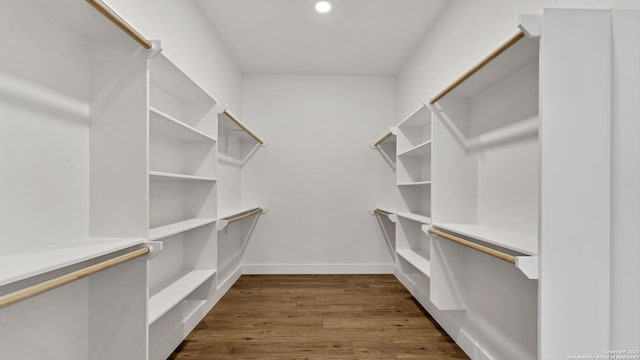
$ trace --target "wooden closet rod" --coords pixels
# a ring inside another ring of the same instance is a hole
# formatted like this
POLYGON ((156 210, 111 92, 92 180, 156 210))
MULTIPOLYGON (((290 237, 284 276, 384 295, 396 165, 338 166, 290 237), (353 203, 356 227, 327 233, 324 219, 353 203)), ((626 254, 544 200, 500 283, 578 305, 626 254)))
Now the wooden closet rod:
POLYGON ((246 212, 226 218, 223 220, 227 220, 229 224, 246 218, 262 212, 262 208, 256 208, 246 212))
POLYGON ((472 242, 450 234, 442 231, 437 230, 433 228, 429 228, 429 232, 443 238, 457 243, 468 247, 492 256, 496 257, 502 260, 515 264, 516 260, 514 256, 510 255, 488 247, 472 242))
POLYGON ((110 8, 100 0, 88 0, 86 1, 106 17, 113 23, 126 33, 137 42, 146 49, 151 49, 152 45, 151 41, 147 39, 143 36, 129 24, 110 8))
POLYGON ((242 124, 238 118, 229 111, 225 109, 224 112, 226 115, 240 127, 252 137, 260 144, 264 144, 264 142, 253 133, 246 127, 242 124))
POLYGON ((389 132, 386 134, 375 143, 374 146, 378 146, 379 145, 385 140, 389 137, 393 135, 391 134, 393 133, 389 132))
POLYGON ((498 48, 491 53, 476 65, 474 66, 457 79, 451 84, 431 99, 430 104, 434 104, 453 90, 458 86, 469 78, 497 57, 519 41, 525 37, 525 34, 521 31, 519 31, 509 39, 498 48))
POLYGON ((87 267, 31 286, 0 297, 0 309, 5 307, 51 290, 115 266, 142 256, 147 254, 151 251, 149 247, 144 247, 113 258, 87 267))
POLYGON ((375 208, 377 209, 374 209, 374 213, 379 215, 388 217, 392 214, 388 212, 380 209, 375 208))

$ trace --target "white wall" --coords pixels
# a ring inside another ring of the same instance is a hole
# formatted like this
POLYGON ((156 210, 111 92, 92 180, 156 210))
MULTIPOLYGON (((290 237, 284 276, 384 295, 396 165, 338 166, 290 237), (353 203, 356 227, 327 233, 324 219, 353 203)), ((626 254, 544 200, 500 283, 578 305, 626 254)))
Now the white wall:
POLYGON ((83 50, 83 39, 32 9, 32 4, 6 1, 0 4, 0 38, 2 42, 2 53, 0 60, 0 253, 11 253, 84 238, 88 236, 89 208, 89 160, 88 156, 89 130, 89 86, 90 60, 83 50))
POLYGON ((368 147, 394 124, 395 104, 395 80, 389 77, 301 76, 272 76, 246 75, 244 79, 242 96, 244 121, 264 138, 268 146, 258 151, 245 167, 243 177, 243 202, 256 203, 269 208, 269 212, 261 217, 245 254, 244 263, 249 264, 248 271, 297 272, 376 272, 382 267, 361 265, 391 264, 393 260, 375 218, 367 213, 367 207, 393 204, 393 171, 378 152, 368 147))
POLYGON ((234 109, 239 109, 240 105, 241 72, 233 59, 229 55, 220 39, 205 18, 201 10, 195 1, 150 0, 108 0, 107 3, 146 37, 152 40, 161 40, 164 54, 197 83, 219 101, 227 104, 234 109))

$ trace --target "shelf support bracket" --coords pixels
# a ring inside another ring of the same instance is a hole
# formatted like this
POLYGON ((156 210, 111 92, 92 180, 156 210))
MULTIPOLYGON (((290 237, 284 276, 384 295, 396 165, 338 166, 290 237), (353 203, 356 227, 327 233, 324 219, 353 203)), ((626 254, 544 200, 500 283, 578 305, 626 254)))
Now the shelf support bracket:
POLYGON ((151 260, 157 256, 158 254, 162 252, 163 248, 163 242, 161 241, 147 241, 144 243, 150 250, 146 257, 147 260, 151 260))
POLYGON ((532 279, 538 279, 538 256, 515 256, 516 261, 515 266, 523 272, 527 278, 532 279))
POLYGON ((541 19, 539 15, 519 15, 519 23, 518 28, 524 33, 527 38, 537 38, 541 36, 541 19))

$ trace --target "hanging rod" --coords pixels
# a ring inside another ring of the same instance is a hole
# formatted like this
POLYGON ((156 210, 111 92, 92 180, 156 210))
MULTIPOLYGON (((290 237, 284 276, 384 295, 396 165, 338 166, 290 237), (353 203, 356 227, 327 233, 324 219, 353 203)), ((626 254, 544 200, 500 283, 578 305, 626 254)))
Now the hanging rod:
POLYGON ((430 104, 434 104, 445 96, 477 72, 512 46, 525 37, 524 32, 519 31, 510 38, 498 48, 488 55, 484 59, 467 71, 461 76, 457 79, 451 84, 431 99, 430 104))
POLYGON ((229 224, 246 218, 262 212, 262 208, 257 208, 250 210, 240 214, 234 215, 231 216, 223 219, 224 220, 226 220, 229 224))
POLYGON ((125 262, 129 261, 147 254, 151 251, 149 247, 144 247, 113 258, 72 272, 31 286, 11 293, 0 297, 0 308, 8 306, 51 290, 110 268, 125 262))
POLYGON ((374 142, 374 146, 378 146, 379 145, 388 138, 393 135, 391 132, 389 132, 386 134, 375 143, 374 142))
POLYGON ((147 39, 136 30, 120 16, 100 0, 86 0, 91 5, 132 38, 147 50, 151 49, 152 45, 151 41, 147 39))
POLYGON ((228 110, 226 109, 225 108, 224 112, 227 116, 246 132, 260 144, 263 146, 264 142, 252 132, 245 126, 241 123, 239 119, 228 110))
POLYGON ((392 213, 376 208, 373 212, 378 215, 389 217, 392 213))
POLYGON ((516 258, 513 256, 505 253, 470 241, 430 227, 429 232, 443 238, 457 243, 498 258, 511 263, 516 264, 516 258))

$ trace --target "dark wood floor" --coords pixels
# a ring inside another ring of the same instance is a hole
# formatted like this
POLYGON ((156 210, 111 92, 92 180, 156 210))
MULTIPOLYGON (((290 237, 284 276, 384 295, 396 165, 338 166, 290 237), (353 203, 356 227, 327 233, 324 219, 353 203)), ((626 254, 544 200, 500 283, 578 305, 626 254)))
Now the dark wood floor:
POLYGON ((259 359, 263 360, 292 359, 469 359, 453 341, 417 303, 404 287, 391 275, 273 275, 245 276, 240 278, 229 291, 172 355, 170 359, 195 359, 202 360, 225 359, 259 359))

